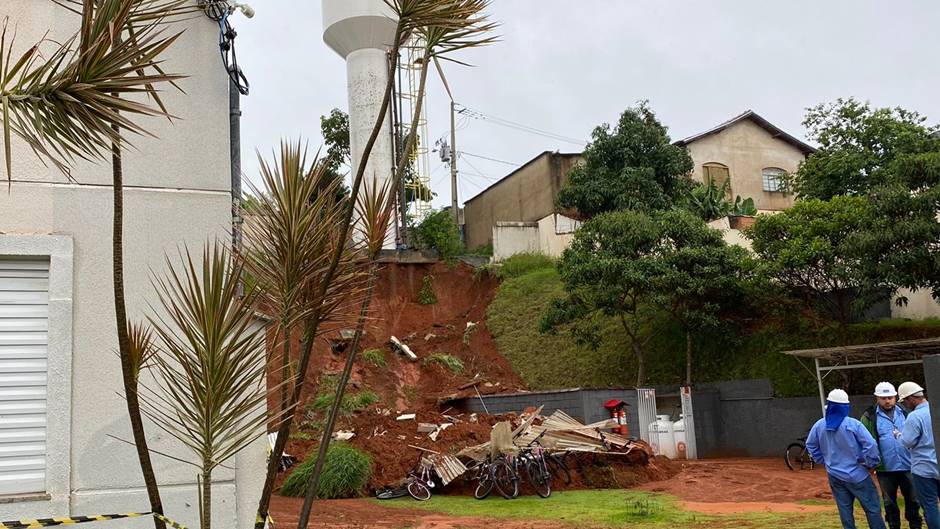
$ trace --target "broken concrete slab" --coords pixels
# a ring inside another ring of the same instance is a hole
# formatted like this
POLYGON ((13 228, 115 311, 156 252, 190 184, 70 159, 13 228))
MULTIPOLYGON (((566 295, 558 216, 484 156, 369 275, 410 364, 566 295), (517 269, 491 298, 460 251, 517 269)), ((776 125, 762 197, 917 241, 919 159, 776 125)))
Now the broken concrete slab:
POLYGON ((355 433, 351 431, 337 431, 333 433, 333 439, 339 441, 347 441, 355 437, 355 433))
POLYGON ((390 336, 390 341, 394 347, 407 357, 409 360, 414 362, 418 360, 418 357, 412 351, 409 346, 405 344, 394 336, 390 336))
POLYGON ((417 433, 429 433, 434 431, 438 429, 438 425, 429 423, 418 423, 417 428, 417 433))

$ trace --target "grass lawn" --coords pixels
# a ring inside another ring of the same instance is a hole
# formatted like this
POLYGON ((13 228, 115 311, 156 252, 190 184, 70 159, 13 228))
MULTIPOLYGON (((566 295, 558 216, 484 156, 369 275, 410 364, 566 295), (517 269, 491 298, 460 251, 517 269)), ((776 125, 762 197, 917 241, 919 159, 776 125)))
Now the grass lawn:
MULTIPOLYGON (((523 496, 515 500, 506 500, 500 497, 493 497, 480 501, 468 496, 434 496, 429 502, 416 502, 408 498, 381 502, 383 506, 424 510, 464 517, 480 517, 528 520, 545 520, 568 523, 575 527, 650 529, 666 527, 716 529, 734 528, 841 529, 836 511, 800 514, 780 513, 759 513, 716 515, 706 515, 681 509, 673 497, 656 493, 625 490, 590 490, 581 491, 555 492, 548 500, 533 496, 523 496)), ((856 508, 856 517, 859 527, 867 527, 860 508, 856 508)))

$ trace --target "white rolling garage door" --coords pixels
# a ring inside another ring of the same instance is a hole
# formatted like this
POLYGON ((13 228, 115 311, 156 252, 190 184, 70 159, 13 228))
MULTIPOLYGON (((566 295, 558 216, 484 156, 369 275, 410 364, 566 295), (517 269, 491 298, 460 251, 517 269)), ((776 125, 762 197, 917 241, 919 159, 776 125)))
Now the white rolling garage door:
POLYGON ((0 257, 0 495, 45 492, 47 352, 49 261, 21 260, 0 257))

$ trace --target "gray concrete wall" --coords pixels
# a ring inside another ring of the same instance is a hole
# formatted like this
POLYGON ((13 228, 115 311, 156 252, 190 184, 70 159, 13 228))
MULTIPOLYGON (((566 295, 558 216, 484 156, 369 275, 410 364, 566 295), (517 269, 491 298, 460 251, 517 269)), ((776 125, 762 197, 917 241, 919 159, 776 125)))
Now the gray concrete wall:
MULTIPOLYGON (((111 277, 111 229, 112 199, 110 159, 97 163, 77 163, 70 182, 54 168, 44 166, 23 142, 15 140, 13 152, 13 182, 9 192, 0 192, 0 238, 21 235, 52 235, 68 237, 73 242, 71 358, 68 375, 71 379, 70 454, 50 454, 48 462, 65 462, 69 477, 67 495, 40 501, 0 503, 0 519, 42 517, 150 510, 133 446, 112 438, 132 439, 122 396, 120 366, 114 352, 117 347, 111 277)), ((163 274, 165 252, 174 255, 185 244, 198 252, 206 241, 218 238, 228 241, 231 218, 228 103, 228 81, 218 53, 218 25, 199 15, 166 31, 186 30, 167 55, 166 71, 189 76, 179 83, 185 94, 167 87, 161 97, 178 120, 149 119, 142 122, 158 138, 133 138, 134 147, 125 151, 125 284, 129 318, 135 321, 143 319, 154 299, 150 273, 163 274)), ((251 527, 266 460, 265 442, 261 439, 214 474, 215 523, 220 527, 251 527)), ((16 27, 19 51, 40 39, 49 30, 48 40, 62 42, 79 26, 77 17, 50 1, 4 0, 0 4, 0 18, 10 16, 10 28, 16 27)), ((197 527, 196 470, 164 456, 153 457, 167 515, 190 527, 197 527)), ((151 426, 147 433, 151 449, 192 460, 192 456, 166 434, 151 426)), ((127 520, 120 525, 133 529, 153 526, 149 519, 127 520)))
MULTIPOLYGON (((759 457, 782 457, 787 445, 806 435, 811 427, 822 415, 819 397, 774 398, 771 383, 764 379, 736 381, 698 385, 692 392, 697 447, 700 457, 744 456, 759 457)), ((624 400, 630 405, 627 416, 630 435, 639 436, 635 389, 629 388, 596 390, 580 389, 483 396, 490 413, 519 412, 528 407, 544 405, 543 414, 549 415, 558 408, 587 424, 609 417, 602 403, 614 398, 624 400)), ((656 387, 659 410, 662 414, 671 413, 678 400, 678 386, 656 387)), ((873 397, 864 395, 850 396, 853 417, 859 417, 865 408, 873 404, 873 397)), ((483 407, 478 398, 470 398, 459 404, 469 411, 482 413, 483 407)))
POLYGON ((568 179, 568 172, 580 159, 580 154, 571 154, 544 152, 538 156, 466 202, 464 206, 465 222, 465 239, 467 247, 472 249, 492 243, 493 229, 498 221, 536 222, 555 211, 554 201, 559 191, 568 179))

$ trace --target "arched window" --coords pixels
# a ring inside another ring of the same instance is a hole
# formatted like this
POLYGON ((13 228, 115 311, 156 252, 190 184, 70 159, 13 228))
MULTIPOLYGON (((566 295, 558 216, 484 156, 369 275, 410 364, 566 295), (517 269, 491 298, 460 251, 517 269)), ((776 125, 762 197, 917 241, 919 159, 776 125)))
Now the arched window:
POLYGON ((728 166, 715 162, 710 162, 703 165, 703 180, 706 185, 714 185, 715 187, 722 188, 727 184, 726 192, 730 195, 731 191, 730 172, 728 166))
POLYGON ((787 171, 776 167, 770 167, 762 169, 762 187, 765 192, 782 192, 784 193, 788 191, 786 183, 786 179, 787 171))

